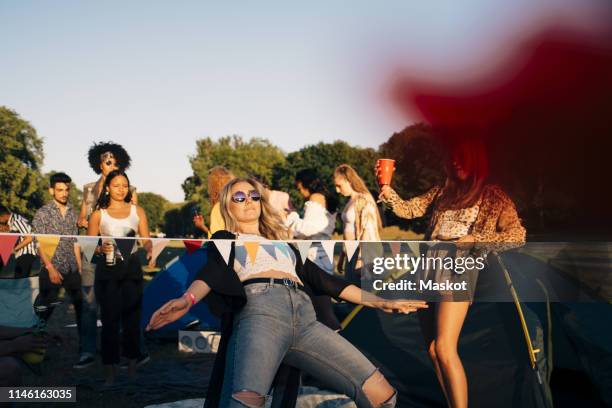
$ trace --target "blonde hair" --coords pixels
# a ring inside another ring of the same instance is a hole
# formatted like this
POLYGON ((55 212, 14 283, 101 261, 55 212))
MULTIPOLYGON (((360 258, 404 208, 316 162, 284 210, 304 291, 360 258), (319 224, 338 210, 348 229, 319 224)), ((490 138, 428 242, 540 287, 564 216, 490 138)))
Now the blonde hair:
POLYGON ((222 166, 215 166, 209 170, 208 179, 208 192, 210 200, 211 206, 214 206, 219 200, 219 196, 224 186, 230 181, 235 178, 232 172, 226 168, 222 166))
POLYGON ((366 200, 370 202, 376 209, 377 226, 380 233, 382 229, 382 222, 378 208, 375 201, 373 197, 362 178, 358 174, 350 165, 346 164, 340 164, 334 171, 334 176, 342 177, 348 181, 351 186, 353 190, 365 196, 366 200))
POLYGON ((238 224, 235 218, 231 213, 230 209, 231 197, 231 191, 234 185, 241 182, 245 182, 251 185, 260 194, 261 198, 260 202, 261 206, 261 211, 259 219, 259 231, 262 236, 268 239, 279 240, 289 239, 289 232, 278 214, 269 202, 267 191, 260 182, 252 178, 245 178, 241 177, 233 179, 226 184, 221 191, 219 200, 222 215, 224 219, 227 230, 234 233, 238 232, 238 224))

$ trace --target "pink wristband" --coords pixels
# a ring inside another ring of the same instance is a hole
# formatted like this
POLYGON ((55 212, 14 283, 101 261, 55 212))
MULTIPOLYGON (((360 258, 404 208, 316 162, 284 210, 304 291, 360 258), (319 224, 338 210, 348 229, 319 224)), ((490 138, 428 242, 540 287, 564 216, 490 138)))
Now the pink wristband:
POLYGON ((195 297, 192 293, 188 292, 185 292, 183 296, 186 296, 190 301, 192 306, 195 305, 196 301, 195 297))

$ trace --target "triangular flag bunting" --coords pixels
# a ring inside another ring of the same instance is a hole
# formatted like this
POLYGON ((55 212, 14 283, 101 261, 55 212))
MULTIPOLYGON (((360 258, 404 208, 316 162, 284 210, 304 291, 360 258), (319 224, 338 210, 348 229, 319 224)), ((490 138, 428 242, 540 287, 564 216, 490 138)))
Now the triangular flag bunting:
POLYGON ((214 243, 221 255, 226 263, 226 265, 229 261, 231 250, 232 241, 230 240, 215 240, 214 243))
POLYGON ((357 241, 345 241, 344 244, 345 244, 345 248, 348 260, 351 260, 354 254, 358 248, 359 246, 359 242, 357 241))
POLYGON ((267 244, 262 244, 261 247, 265 252, 269 254, 272 258, 277 259, 276 251, 275 250, 276 246, 271 243, 265 243, 267 244))
POLYGON ((394 256, 400 253, 401 247, 401 242, 395 241, 391 242, 389 242, 389 247, 390 245, 391 252, 393 255, 394 256))
POLYGON ((152 240, 152 260, 156 260, 163 250, 168 244, 171 241, 168 239, 154 239, 156 240, 152 240))
POLYGON ((235 248, 235 252, 234 256, 236 261, 243 267, 245 267, 247 258, 248 255, 245 247, 241 245, 236 245, 235 248))
POLYGON ((4 265, 7 265, 14 248, 16 242, 19 238, 19 235, 9 234, 5 235, 0 235, 0 256, 4 265))
POLYGON ((286 257, 290 257, 289 250, 290 252, 290 249, 286 243, 282 242, 274 242, 274 246, 286 256, 286 257))
POLYGON ((260 243, 258 242, 243 242, 243 244, 248 254, 252 264, 256 263, 257 254, 259 249, 260 243))
POLYGON ((419 246, 420 246, 419 242, 415 241, 409 241, 411 242, 407 242, 408 247, 409 247, 413 254, 414 255, 418 256, 420 255, 419 251, 420 252, 419 246))
POLYGON ((201 247, 202 243, 202 240, 183 240, 186 249, 188 254, 191 254, 201 247))
POLYGON ((60 236, 56 236, 46 235, 42 236, 40 235, 36 238, 43 253, 45 254, 49 261, 51 261, 56 250, 60 240, 60 236))
POLYGON ((299 251, 302 262, 305 262, 307 258, 308 252, 311 246, 312 242, 310 241, 296 241, 297 246, 299 251))
POLYGON ((96 249, 98 245, 99 239, 98 237, 86 236, 78 236, 77 239, 85 258, 90 262, 96 249))
POLYGON ((334 260, 334 253, 335 241, 329 240, 324 240, 326 241, 321 241, 321 244, 328 258, 332 264, 333 266, 334 260))
POLYGON ((119 251, 125 260, 131 255, 136 243, 136 239, 126 238, 115 238, 115 242, 119 251))

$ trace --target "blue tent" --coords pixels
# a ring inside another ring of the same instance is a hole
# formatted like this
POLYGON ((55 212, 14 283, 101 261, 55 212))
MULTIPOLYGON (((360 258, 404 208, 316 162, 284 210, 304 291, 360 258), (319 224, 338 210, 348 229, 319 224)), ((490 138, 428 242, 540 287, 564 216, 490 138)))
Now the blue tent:
MULTIPOLYGON (((167 264, 144 289, 141 322, 141 327, 145 327, 154 312, 169 300, 179 297, 183 294, 194 279, 198 271, 206 264, 207 258, 206 245, 190 254, 185 253, 167 264)), ((198 302, 187 314, 177 321, 164 327, 163 330, 180 330, 198 320, 201 327, 212 328, 219 328, 219 321, 209 310, 208 306, 203 302, 198 302)))

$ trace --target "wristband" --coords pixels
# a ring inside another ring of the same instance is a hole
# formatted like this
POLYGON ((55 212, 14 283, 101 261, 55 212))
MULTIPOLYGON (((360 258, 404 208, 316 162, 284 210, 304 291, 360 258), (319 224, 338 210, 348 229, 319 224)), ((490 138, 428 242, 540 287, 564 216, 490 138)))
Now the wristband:
POLYGON ((196 301, 195 297, 192 293, 188 292, 185 292, 183 296, 187 298, 190 302, 192 306, 195 305, 196 301))
POLYGON ((47 270, 48 272, 53 266, 54 265, 50 262, 48 263, 47 264, 46 262, 45 267, 47 270))

